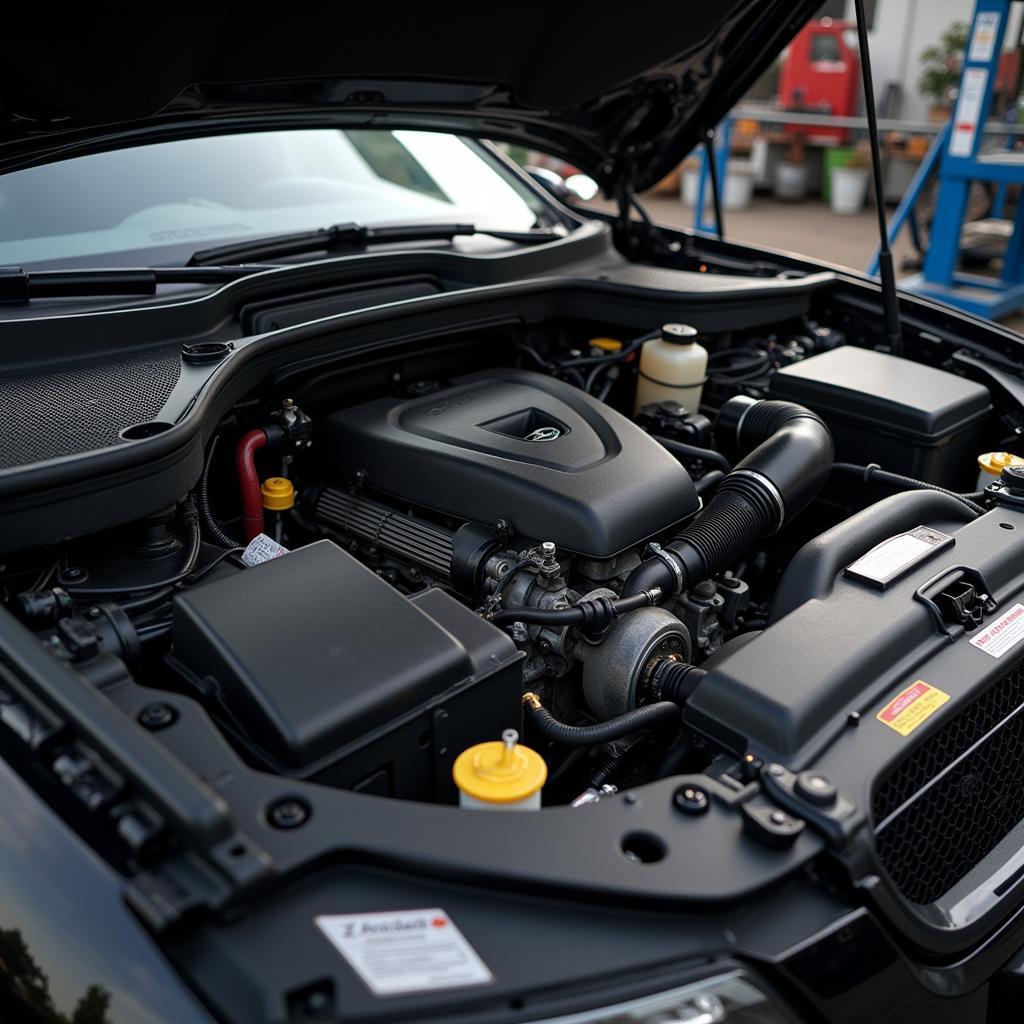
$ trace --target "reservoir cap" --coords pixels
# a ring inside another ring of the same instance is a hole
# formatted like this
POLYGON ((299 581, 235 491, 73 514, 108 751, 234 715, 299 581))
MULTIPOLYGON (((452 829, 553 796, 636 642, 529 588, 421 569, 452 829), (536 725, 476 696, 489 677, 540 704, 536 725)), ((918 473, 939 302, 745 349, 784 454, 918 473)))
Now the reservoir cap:
POLYGON ((661 329, 661 339, 671 344, 682 345, 695 344, 699 332, 691 325, 679 323, 669 323, 663 325, 661 329))
POLYGON ((518 734, 513 728, 503 732, 501 740, 480 743, 468 748, 459 755, 453 766, 453 778, 460 791, 467 796, 483 803, 508 804, 526 800, 538 792, 546 781, 547 767, 542 757, 531 749, 518 743, 518 734))

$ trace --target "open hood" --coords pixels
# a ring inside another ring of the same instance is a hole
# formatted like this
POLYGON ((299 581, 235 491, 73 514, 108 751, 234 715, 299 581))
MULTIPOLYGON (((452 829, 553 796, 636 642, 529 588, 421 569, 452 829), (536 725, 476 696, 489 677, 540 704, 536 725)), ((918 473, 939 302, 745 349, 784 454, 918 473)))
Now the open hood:
POLYGON ((569 8, 528 0, 516 4, 293 2, 271 9, 235 2, 160 5, 90 4, 51 9, 19 4, 5 14, 6 55, 0 74, 0 172, 70 156, 167 139, 231 131, 322 125, 426 128, 516 142, 563 158, 595 177, 607 192, 648 187, 669 171, 730 108, 813 12, 820 0, 680 0, 569 8))

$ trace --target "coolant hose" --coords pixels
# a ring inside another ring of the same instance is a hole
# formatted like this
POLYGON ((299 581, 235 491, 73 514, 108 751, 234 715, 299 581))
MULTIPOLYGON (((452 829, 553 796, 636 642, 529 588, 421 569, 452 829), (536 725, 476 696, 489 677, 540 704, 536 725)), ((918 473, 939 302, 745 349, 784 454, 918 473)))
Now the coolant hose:
POLYGON ((236 469, 240 486, 242 514, 242 528, 244 541, 247 543, 264 531, 264 513, 259 478, 255 463, 255 453, 266 445, 268 441, 266 430, 259 428, 248 432, 240 440, 236 448, 236 469))
POLYGON ((572 726, 559 721, 544 708, 536 694, 528 693, 523 696, 523 703, 531 723, 543 737, 565 746, 576 747, 588 747, 610 742, 639 731, 652 729, 664 725, 681 723, 681 707, 668 701, 646 705, 600 723, 587 726, 572 726))
POLYGON ((717 415, 715 435, 724 446, 748 453, 725 478, 699 515, 670 544, 658 549, 628 576, 623 593, 628 595, 658 587, 670 597, 726 569, 761 538, 776 531, 788 520, 800 512, 822 489, 831 471, 834 453, 831 434, 821 419, 808 409, 793 403, 737 396, 728 400, 717 415))

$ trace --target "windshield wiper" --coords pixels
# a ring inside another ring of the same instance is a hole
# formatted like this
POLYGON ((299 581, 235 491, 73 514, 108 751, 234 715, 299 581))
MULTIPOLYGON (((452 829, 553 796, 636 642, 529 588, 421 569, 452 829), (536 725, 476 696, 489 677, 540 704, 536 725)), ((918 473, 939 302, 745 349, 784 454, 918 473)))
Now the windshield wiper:
POLYGON ((159 285, 178 284, 221 284, 242 278, 265 268, 223 267, 182 267, 122 269, 45 270, 28 272, 19 267, 0 267, 0 306, 26 304, 35 299, 48 298, 155 295, 159 285))
POLYGON ((339 249, 362 249, 373 244, 380 244, 436 240, 449 241, 459 236, 485 235, 503 240, 525 244, 533 244, 557 240, 565 237, 567 231, 564 227, 542 228, 523 231, 510 231, 483 229, 470 224, 420 224, 372 226, 349 223, 297 233, 277 235, 256 240, 233 243, 198 251, 192 255, 187 265, 193 267, 265 260, 339 249))

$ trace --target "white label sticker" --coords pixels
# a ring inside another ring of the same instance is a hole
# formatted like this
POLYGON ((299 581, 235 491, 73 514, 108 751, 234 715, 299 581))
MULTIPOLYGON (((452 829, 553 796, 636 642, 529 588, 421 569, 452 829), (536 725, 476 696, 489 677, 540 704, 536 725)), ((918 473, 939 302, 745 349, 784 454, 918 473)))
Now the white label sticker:
POLYGON ((243 563, 249 566, 255 566, 288 553, 289 550, 264 533, 260 533, 250 542, 241 556, 243 563))
POLYGON ((960 92, 954 114, 952 133, 948 148, 949 155, 957 157, 969 157, 973 150, 984 97, 987 85, 988 71, 981 68, 967 68, 963 74, 960 92))
POLYGON ((1001 618, 973 637, 969 643, 995 658, 1000 658, 1024 638, 1024 605, 1017 603, 1006 612, 1001 618))
POLYGON ((947 535, 923 526, 906 533, 894 536, 880 543, 846 568, 849 573, 859 577, 883 584, 898 576, 902 571, 948 545, 951 538, 947 535))
POLYGON ((981 12, 976 16, 974 30, 969 48, 968 61, 973 62, 989 62, 993 57, 1001 16, 999 12, 981 12))
POLYGON ((421 910, 352 914, 322 915, 315 918, 315 923, 375 995, 386 996, 485 984, 493 981, 493 975, 444 910, 436 907, 421 910))

